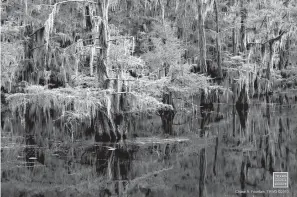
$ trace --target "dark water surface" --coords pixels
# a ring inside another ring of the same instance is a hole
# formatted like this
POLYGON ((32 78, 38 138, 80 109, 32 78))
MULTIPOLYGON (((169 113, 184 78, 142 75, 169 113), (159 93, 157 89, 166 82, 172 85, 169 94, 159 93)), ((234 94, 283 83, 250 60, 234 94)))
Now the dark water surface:
MULTIPOLYGON (((1 190, 2 197, 25 197, 32 196, 37 197, 104 196, 122 196, 141 197, 158 196, 162 197, 173 196, 205 196, 210 197, 233 196, 297 196, 297 110, 296 101, 285 102, 285 98, 281 98, 275 102, 266 104, 265 100, 254 100, 248 111, 238 111, 234 105, 214 103, 213 106, 195 111, 190 107, 178 111, 173 120, 166 128, 171 127, 170 133, 164 133, 164 126, 159 116, 145 116, 130 120, 129 124, 127 140, 116 143, 95 143, 93 138, 69 133, 67 135, 57 132, 50 135, 43 135, 46 130, 29 136, 20 133, 16 126, 7 122, 2 131, 1 145, 2 183, 1 190), (273 193, 272 180, 272 172, 289 172, 289 188, 282 192, 289 192, 285 194, 269 194, 267 190, 273 193), (257 194, 246 194, 241 192, 248 191, 266 192, 257 194)), ((44 122, 49 128, 54 126, 49 122, 44 122)), ((55 128, 50 131, 55 132, 55 128)))

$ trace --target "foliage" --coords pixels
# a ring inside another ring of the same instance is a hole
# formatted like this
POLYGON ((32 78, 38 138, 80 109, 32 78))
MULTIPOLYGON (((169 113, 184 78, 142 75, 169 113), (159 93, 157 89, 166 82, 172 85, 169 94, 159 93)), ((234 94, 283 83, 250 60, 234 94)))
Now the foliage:
MULTIPOLYGON (((42 108, 46 115, 50 109, 57 109, 61 110, 63 117, 67 113, 71 112, 75 117, 76 115, 79 119, 86 118, 91 118, 95 116, 96 110, 102 108, 105 102, 107 102, 105 98, 106 93, 104 92, 93 91, 89 89, 73 88, 65 88, 49 90, 44 87, 40 86, 30 86, 25 89, 26 93, 20 93, 9 95, 7 98, 11 109, 13 113, 26 111, 26 106, 30 104, 34 104, 42 108), (70 105, 73 108, 69 108, 70 105)), ((21 115, 23 113, 18 113, 21 115)))
POLYGON ((134 56, 133 55, 135 44, 134 37, 115 35, 110 38, 113 42, 110 44, 109 63, 112 66, 116 67, 120 66, 122 70, 126 72, 126 71, 130 69, 134 70, 138 68, 144 68, 145 66, 144 62, 141 58, 134 56))
POLYGON ((147 63, 151 70, 156 70, 163 68, 163 63, 165 63, 169 65, 174 65, 178 64, 181 60, 181 55, 183 51, 183 49, 181 43, 177 38, 175 34, 175 30, 171 25, 170 23, 166 21, 163 25, 154 23, 156 24, 153 25, 153 29, 149 34, 146 41, 148 49, 144 50, 144 51, 148 51, 142 55, 142 57, 146 63, 147 63))
POLYGON ((11 86, 15 79, 17 71, 20 69, 20 66, 23 59, 23 47, 20 43, 16 42, 12 43, 8 42, 2 42, 1 44, 2 49, 6 49, 5 50, 1 50, 1 85, 11 90, 11 86))
POLYGON ((153 97, 143 93, 132 92, 132 94, 135 100, 132 105, 131 110, 131 112, 146 112, 150 113, 160 111, 158 110, 162 110, 166 111, 169 110, 173 110, 173 109, 172 105, 165 104, 153 97))

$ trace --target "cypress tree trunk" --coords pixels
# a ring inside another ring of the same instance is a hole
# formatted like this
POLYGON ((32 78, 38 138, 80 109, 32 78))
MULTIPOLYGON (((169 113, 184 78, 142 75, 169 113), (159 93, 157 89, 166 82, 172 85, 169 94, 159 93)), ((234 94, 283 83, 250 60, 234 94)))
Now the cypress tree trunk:
MULTIPOLYGON (((232 48, 233 47, 232 51, 234 56, 237 55, 237 38, 236 31, 236 27, 234 26, 232 30, 232 46, 233 44, 232 48)), ((236 17, 234 19, 233 24, 237 23, 236 22, 237 16, 238 18, 238 13, 236 13, 236 17)), ((234 0, 233 5, 235 5, 236 1, 234 0)))
POLYGON ((24 62, 24 69, 22 72, 22 76, 21 80, 24 81, 29 81, 30 79, 31 72, 33 72, 33 49, 34 41, 32 37, 30 35, 34 34, 33 33, 33 27, 30 25, 25 26, 24 37, 29 37, 29 39, 28 40, 24 42, 24 58, 28 60, 24 62))
MULTIPOLYGON (((232 51, 234 56, 235 55, 237 54, 237 48, 236 33, 236 28, 233 28, 232 33, 232 43, 233 47, 232 45, 233 49, 232 51)), ((234 21, 235 23, 235 20, 234 21)))
MULTIPOLYGON (((174 110, 160 110, 159 112, 162 122, 162 127, 164 131, 165 135, 166 134, 172 135, 173 133, 173 121, 176 111, 174 110)), ((165 93, 163 96, 162 102, 165 104, 169 104, 173 106, 174 109, 173 97, 172 96, 172 92, 168 92, 170 93, 165 93)))
POLYGON ((216 30, 217 34, 216 39, 217 57, 218 71, 218 77, 221 78, 222 78, 222 74, 221 61, 221 50, 220 41, 219 26, 218 11, 218 7, 217 0, 214 0, 215 11, 216 17, 216 30))
POLYGON ((246 89, 248 88, 246 84, 244 84, 240 92, 240 94, 236 103, 236 108, 240 110, 247 110, 248 108, 249 101, 249 97, 246 89))
POLYGON ((198 21, 199 45, 199 55, 200 67, 202 72, 205 73, 207 72, 206 57, 206 45, 205 32, 204 25, 203 8, 203 4, 201 0, 197 0, 198 14, 198 21))
MULTIPOLYGON (((245 0, 240 0, 240 13, 241 19, 240 38, 240 45, 239 47, 240 51, 243 55, 244 58, 246 54, 246 26, 247 10, 244 6, 244 4, 245 0)), ((248 97, 247 90, 246 90, 248 87, 245 83, 240 92, 240 95, 236 103, 237 107, 240 106, 239 108, 246 109, 248 108, 248 97)))
POLYGON ((271 69, 273 66, 273 56, 274 52, 273 50, 273 46, 275 42, 281 40, 282 36, 287 32, 285 31, 281 32, 279 32, 281 33, 277 36, 267 41, 263 44, 266 52, 267 50, 269 54, 269 59, 267 63, 267 66, 266 77, 269 81, 271 77, 271 69))
POLYGON ((246 52, 246 26, 247 10, 244 6, 244 4, 245 0, 240 0, 240 8, 241 20, 240 37, 240 52, 245 54, 246 52))
POLYGON ((269 42, 268 44, 269 50, 269 60, 267 64, 267 68, 266 77, 269 81, 271 77, 271 69, 273 66, 273 42, 269 42))
POLYGON ((100 52, 98 56, 98 73, 99 87, 106 89, 107 89, 109 85, 107 65, 108 49, 109 48, 108 41, 109 36, 108 33, 108 16, 109 0, 98 0, 99 14, 100 18, 99 29, 99 46, 101 47, 100 52))
POLYGON ((279 70, 283 69, 287 67, 289 63, 289 55, 290 43, 290 39, 287 39, 285 44, 285 48, 283 50, 280 46, 279 52, 280 50, 279 55, 280 55, 279 59, 280 57, 279 64, 279 70))
MULTIPOLYGON (((280 70, 284 68, 287 68, 288 64, 289 65, 290 49, 290 36, 288 36, 285 44, 285 48, 284 49, 280 48, 280 55, 279 68, 280 70)), ((286 8, 288 8, 289 1, 284 1, 283 3, 286 8)), ((286 18, 288 21, 289 19, 288 14, 286 18)))

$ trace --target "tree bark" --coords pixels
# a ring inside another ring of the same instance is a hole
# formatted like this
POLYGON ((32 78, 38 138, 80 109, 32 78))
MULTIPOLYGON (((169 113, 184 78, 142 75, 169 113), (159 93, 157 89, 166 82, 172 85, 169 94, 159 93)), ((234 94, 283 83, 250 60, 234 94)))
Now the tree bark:
POLYGON ((29 39, 24 42, 24 58, 30 60, 29 61, 25 61, 24 65, 24 69, 22 71, 22 76, 21 80, 24 81, 28 81, 30 80, 30 76, 33 71, 33 61, 31 61, 31 60, 33 59, 33 49, 34 41, 31 35, 33 34, 33 27, 30 25, 29 25, 25 27, 24 35, 22 36, 27 37, 29 37, 29 39))
MULTIPOLYGON (((237 55, 237 49, 236 34, 236 28, 234 27, 232 31, 232 48, 233 46, 232 51, 234 56, 237 55)), ((235 20, 234 21, 235 23, 235 20)))
POLYGON ((269 56, 269 60, 267 64, 267 65, 266 77, 269 81, 271 77, 271 69, 273 66, 273 46, 275 42, 281 40, 282 36, 287 32, 285 31, 282 32, 276 37, 269 40, 264 43, 263 44, 263 45, 268 47, 269 56))
POLYGON ((218 5, 217 0, 214 0, 214 6, 216 18, 216 30, 217 34, 216 39, 217 57, 218 71, 218 77, 221 78, 222 78, 222 74, 221 61, 221 51, 220 40, 219 23, 218 14, 219 16, 218 9, 218 5))
POLYGON ((279 53, 280 56, 279 65, 278 68, 279 66, 279 70, 283 69, 287 67, 289 63, 289 54, 290 44, 290 40, 291 39, 287 38, 284 49, 280 47, 279 51, 280 55, 279 53))
POLYGON ((106 89, 108 88, 109 84, 107 63, 109 46, 108 41, 109 36, 108 33, 108 16, 109 0, 98 0, 99 14, 100 18, 99 27, 99 40, 98 38, 99 43, 98 43, 100 48, 101 46, 100 52, 98 58, 98 73, 99 87, 106 89))
MULTIPOLYGON (((164 131, 165 134, 173 135, 173 120, 175 116, 176 111, 174 110, 160 110, 159 112, 162 122, 162 127, 164 131)), ((169 91, 169 93, 165 93, 163 96, 162 102, 165 104, 167 104, 172 105, 174 109, 175 109, 173 101, 172 92, 169 91)))
POLYGON ((249 98, 247 90, 248 88, 246 84, 245 83, 240 91, 240 93, 238 99, 236 103, 236 107, 241 110, 244 109, 245 111, 248 107, 249 103, 249 98))
POLYGON ((272 43, 268 43, 268 46, 269 50, 268 48, 269 54, 269 60, 267 64, 267 68, 266 77, 269 81, 271 77, 271 69, 273 66, 273 41, 272 43))
MULTIPOLYGON (((232 44, 233 50, 232 48, 233 52, 232 50, 234 56, 238 55, 237 54, 237 41, 236 28, 235 23, 236 25, 236 20, 238 16, 238 14, 236 11, 236 15, 233 22, 234 26, 232 30, 232 44)), ((233 5, 235 5, 236 1, 234 0, 233 5)))
POLYGON ((203 8, 203 4, 201 0, 197 0, 198 14, 198 30, 199 36, 199 52, 200 70, 201 71, 204 73, 208 72, 207 71, 206 56, 206 45, 205 32, 204 25, 203 8))
POLYGON ((240 52, 244 54, 246 53, 246 26, 247 10, 244 6, 244 4, 245 0, 240 0, 240 8, 241 20, 240 37, 240 52))

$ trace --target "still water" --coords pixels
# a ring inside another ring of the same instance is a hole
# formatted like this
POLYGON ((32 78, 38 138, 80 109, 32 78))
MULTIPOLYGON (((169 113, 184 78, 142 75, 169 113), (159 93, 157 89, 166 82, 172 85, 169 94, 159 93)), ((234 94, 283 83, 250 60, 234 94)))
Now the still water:
POLYGON ((173 120, 166 125, 168 133, 164 132, 164 126, 160 117, 156 115, 142 116, 126 119, 128 132, 126 140, 115 143, 105 143, 95 142, 94 137, 84 133, 62 133, 50 122, 44 122, 41 132, 37 129, 29 135, 24 135, 18 125, 6 120, 1 135, 1 182, 1 193, 3 197, 54 197, 97 196, 101 197, 114 196, 147 197, 157 196, 164 197, 174 196, 181 197, 203 196, 210 197, 233 196, 297 196, 297 113, 296 98, 288 99, 284 97, 278 96, 270 99, 270 103, 266 103, 266 99, 254 99, 248 111, 238 111, 234 105, 219 103, 205 109, 198 109, 188 108, 178 109, 173 120), (289 172, 289 188, 282 190, 286 194, 274 194, 272 172, 289 172))

